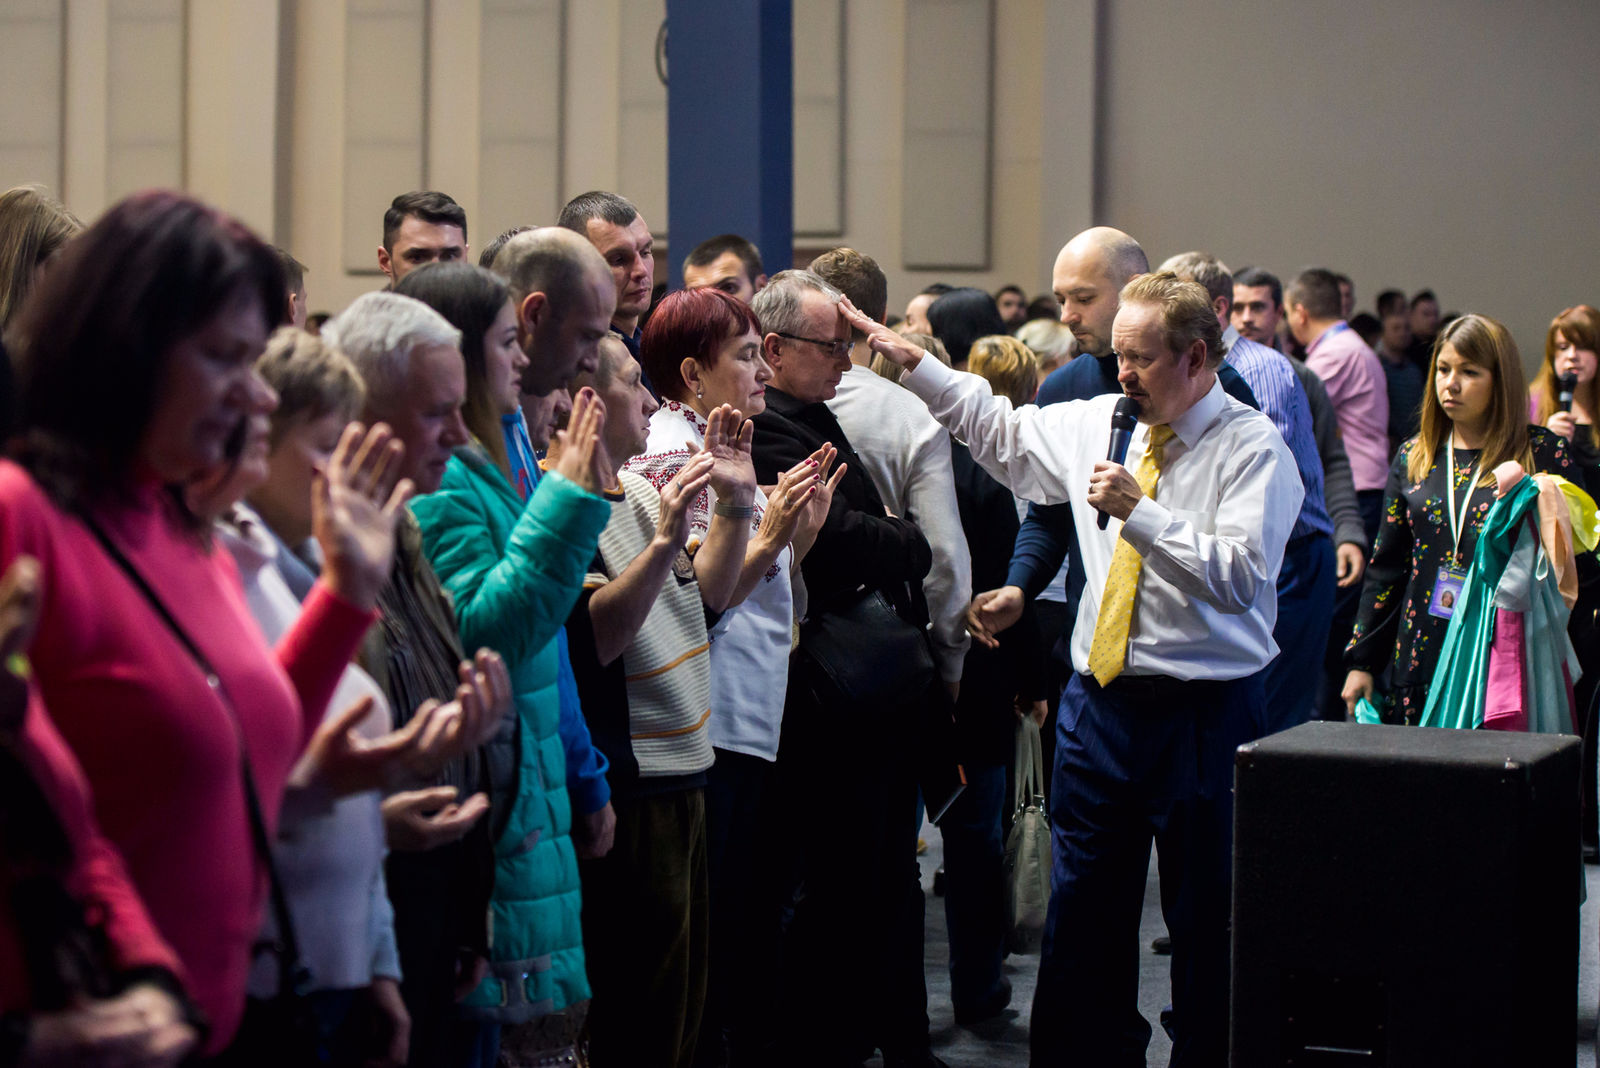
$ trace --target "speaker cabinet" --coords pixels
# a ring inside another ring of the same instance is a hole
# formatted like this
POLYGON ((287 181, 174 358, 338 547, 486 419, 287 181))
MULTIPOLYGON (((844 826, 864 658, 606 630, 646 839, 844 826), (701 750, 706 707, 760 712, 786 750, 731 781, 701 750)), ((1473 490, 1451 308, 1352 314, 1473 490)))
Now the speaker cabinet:
POLYGON ((1237 753, 1232 930, 1231 1063, 1237 1068, 1302 1068, 1572 1065, 1575 1051, 1580 902, 1583 883, 1579 833, 1579 740, 1575 737, 1312 722, 1241 747, 1237 753))

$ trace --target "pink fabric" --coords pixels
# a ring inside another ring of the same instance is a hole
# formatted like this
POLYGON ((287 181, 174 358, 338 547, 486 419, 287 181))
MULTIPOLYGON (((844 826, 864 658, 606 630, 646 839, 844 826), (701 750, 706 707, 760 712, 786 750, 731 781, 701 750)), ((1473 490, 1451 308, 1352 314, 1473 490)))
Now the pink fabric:
MULTIPOLYGON (((91 809, 92 798, 84 773, 44 709, 36 687, 32 687, 17 746, 45 798, 50 802, 72 847, 73 857, 64 881, 69 892, 88 909, 103 918, 112 968, 123 970, 148 966, 165 968, 182 981, 184 972, 175 954, 158 933, 125 868, 120 854, 101 832, 91 809)), ((31 1008, 31 997, 18 928, 29 919, 12 913, 8 899, 0 902, 0 1011, 21 1011, 31 1008)))
POLYGON ((1495 630, 1490 649, 1484 707, 1483 729, 1522 731, 1527 730, 1527 703, 1524 671, 1526 642, 1523 616, 1519 613, 1504 609, 1496 609, 1495 630))
POLYGON ((1304 363, 1323 381, 1334 409, 1341 439, 1350 461, 1352 478, 1357 491, 1382 490, 1387 484, 1389 463, 1388 444, 1388 403, 1387 382, 1380 360, 1353 329, 1330 327, 1309 346, 1304 363))
MULTIPOLYGON (((193 996, 214 1025, 206 1049, 214 1053, 232 1038, 242 1012, 247 971, 265 897, 265 874, 252 846, 232 719, 186 651, 82 523, 58 510, 20 466, 0 460, 0 569, 25 552, 42 565, 41 618, 31 660, 46 709, 79 763, 92 791, 95 817, 122 859, 159 932, 179 955, 193 996)), ((267 820, 274 827, 288 773, 373 618, 322 589, 313 591, 298 622, 272 653, 250 614, 231 557, 185 529, 165 491, 150 485, 136 489, 125 506, 95 514, 212 664, 238 712, 267 820)))

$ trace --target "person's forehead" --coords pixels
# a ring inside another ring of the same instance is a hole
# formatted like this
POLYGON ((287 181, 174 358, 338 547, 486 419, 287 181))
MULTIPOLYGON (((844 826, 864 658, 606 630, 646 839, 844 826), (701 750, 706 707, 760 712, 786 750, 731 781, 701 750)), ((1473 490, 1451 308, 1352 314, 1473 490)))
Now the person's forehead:
POLYGON ((1113 323, 1113 334, 1119 347, 1145 345, 1161 339, 1160 309, 1156 306, 1143 303, 1125 303, 1119 308, 1113 323))
POLYGON ((687 269, 693 271, 700 284, 711 285, 730 277, 743 277, 745 273, 743 262, 734 251, 725 251, 709 264, 687 269))
POLYGON ((423 389, 429 391, 429 395, 422 399, 427 403, 432 403, 441 397, 465 390, 465 371, 464 360, 459 349, 453 345, 443 344, 418 346, 412 353, 408 377, 413 391, 419 395, 423 389))
POLYGON ((1109 274, 1103 256, 1095 252, 1081 252, 1069 246, 1058 255, 1052 277, 1055 288, 1064 291, 1081 288, 1101 290, 1116 288, 1109 274))
POLYGON ((802 306, 809 321, 820 330, 836 333, 838 327, 848 328, 844 321, 837 302, 818 291, 808 290, 805 294, 802 306))
POLYGON ((1256 286, 1248 286, 1240 284, 1235 286, 1235 303, 1261 303, 1271 306, 1272 302, 1271 287, 1266 285, 1256 286))
POLYGON ((601 218, 591 218, 587 223, 587 233, 592 243, 604 255, 619 248, 639 249, 649 244, 651 240, 649 229, 642 216, 637 216, 626 226, 621 226, 601 218))
POLYGON ((464 245, 464 236, 460 227, 449 223, 433 223, 416 216, 407 216, 402 221, 395 238, 395 247, 412 247, 422 245, 444 247, 464 245))

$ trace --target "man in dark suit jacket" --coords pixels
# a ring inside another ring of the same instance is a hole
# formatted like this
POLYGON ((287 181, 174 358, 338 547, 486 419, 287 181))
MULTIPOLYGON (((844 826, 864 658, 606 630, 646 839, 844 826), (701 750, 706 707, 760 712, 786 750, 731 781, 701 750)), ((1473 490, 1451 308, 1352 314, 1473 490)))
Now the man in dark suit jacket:
MULTIPOLYGON (((817 700, 807 648, 809 629, 802 627, 799 651, 792 659, 777 775, 789 816, 785 837, 801 842, 800 898, 786 940, 784 1055, 806 1064, 863 1060, 882 1047, 887 1065, 937 1065, 929 1046, 922 954, 922 898, 915 856, 917 783, 910 749, 913 717, 926 694, 910 694, 894 707, 842 707, 817 700)), ((754 458, 758 477, 765 485, 830 441, 847 468, 833 494, 829 514, 802 565, 810 620, 854 604, 863 588, 880 590, 902 618, 920 628, 927 623, 920 585, 932 562, 928 543, 912 521, 888 515, 873 484, 826 404, 850 364, 851 330, 838 308, 839 292, 810 271, 785 271, 773 277, 752 304, 764 331, 762 354, 773 370, 764 413, 755 417, 754 458)))

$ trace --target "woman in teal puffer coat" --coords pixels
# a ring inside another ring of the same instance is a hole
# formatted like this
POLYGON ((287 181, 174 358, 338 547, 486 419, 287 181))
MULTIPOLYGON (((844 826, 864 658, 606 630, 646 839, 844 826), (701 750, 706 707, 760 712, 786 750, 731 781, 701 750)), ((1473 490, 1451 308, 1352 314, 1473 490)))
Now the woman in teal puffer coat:
POLYGON ((605 414, 590 390, 578 395, 565 443, 583 455, 567 458, 541 479, 524 504, 502 434, 502 419, 521 425, 520 400, 528 359, 517 344, 515 312, 504 282, 488 271, 465 264, 438 264, 411 272, 398 291, 429 303, 461 330, 467 377, 465 420, 475 439, 453 455, 438 491, 413 502, 428 558, 453 599, 462 641, 496 647, 510 668, 517 715, 486 748, 496 865, 491 911, 490 973, 463 1004, 468 1013, 501 1025, 524 1024, 588 998, 580 922, 581 893, 572 834, 574 798, 585 817, 594 799, 606 805, 603 759, 593 752, 581 715, 563 717, 559 687, 561 629, 576 600, 610 512, 591 460, 605 414), (569 784, 569 768, 588 782, 569 784))

